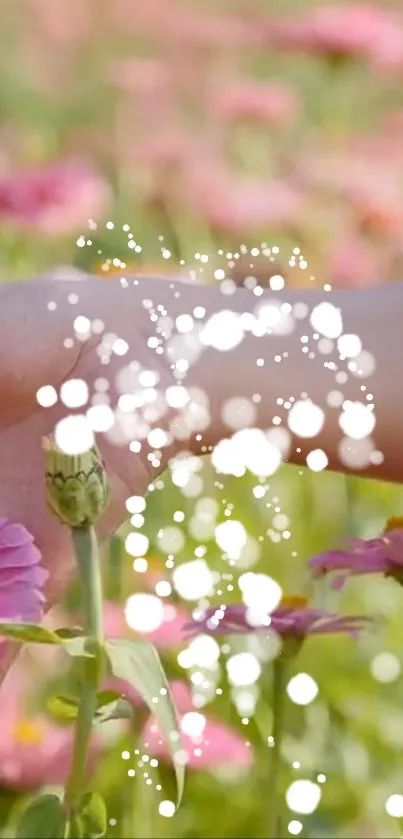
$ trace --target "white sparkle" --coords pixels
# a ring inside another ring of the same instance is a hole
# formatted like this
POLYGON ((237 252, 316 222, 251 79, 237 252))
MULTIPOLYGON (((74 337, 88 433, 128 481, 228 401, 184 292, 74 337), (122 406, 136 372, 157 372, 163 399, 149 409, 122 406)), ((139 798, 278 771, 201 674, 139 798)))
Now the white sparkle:
POLYGON ((56 389, 50 385, 45 385, 38 389, 36 394, 36 398, 38 403, 41 407, 51 407, 56 404, 58 398, 56 389))
POLYGON ((287 692, 291 700, 298 705, 308 705, 315 699, 318 693, 318 686, 314 679, 307 673, 299 673, 292 677, 287 686, 287 692))
POLYGON ((319 786, 309 780, 301 779, 292 783, 289 787, 286 793, 286 799, 289 809, 295 812, 303 814, 310 814, 316 810, 321 798, 322 792, 319 786))
POLYGON ((55 432, 55 441, 58 447, 65 453, 69 455, 76 455, 86 453, 94 444, 94 435, 87 417, 83 415, 66 416, 56 425, 55 432))
POLYGON ((60 390, 60 397, 62 402, 69 408, 76 408, 81 407, 87 403, 89 394, 88 387, 85 381, 81 379, 71 379, 62 383, 60 390))
POLYGON ((135 593, 128 598, 125 607, 125 616, 128 626, 133 630, 145 633, 149 633, 154 631, 160 627, 164 620, 164 605, 158 596, 146 593, 135 593))

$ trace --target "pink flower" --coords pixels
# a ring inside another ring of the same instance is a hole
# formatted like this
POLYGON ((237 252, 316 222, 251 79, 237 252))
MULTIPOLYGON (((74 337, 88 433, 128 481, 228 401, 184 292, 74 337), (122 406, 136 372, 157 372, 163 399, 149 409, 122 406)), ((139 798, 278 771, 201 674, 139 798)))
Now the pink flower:
POLYGON ((235 176, 213 161, 206 161, 196 168, 184 167, 183 192, 191 208, 203 216, 214 230, 229 232, 233 234, 242 234, 269 226, 280 228, 297 226, 304 211, 301 193, 292 185, 283 179, 263 181, 259 178, 247 176, 235 176))
MULTIPOLYGON (((250 767, 253 757, 250 747, 247 747, 243 739, 237 732, 227 725, 202 711, 198 711, 194 719, 189 715, 195 712, 190 688, 185 682, 175 681, 170 686, 174 701, 180 718, 181 740, 181 747, 185 753, 186 765, 191 769, 202 769, 224 764, 231 764, 241 767, 250 767)), ((152 716, 146 724, 143 733, 144 745, 152 754, 166 761, 170 760, 170 752, 165 740, 159 730, 155 720, 152 716)))
POLYGON ((382 272, 380 254, 368 241, 356 234, 348 232, 343 236, 338 238, 331 244, 325 263, 329 278, 334 286, 348 286, 363 287, 379 283, 382 272))
POLYGON ((269 614, 256 619, 245 606, 239 604, 227 606, 212 607, 204 611, 191 622, 183 626, 188 635, 195 635, 199 633, 206 633, 222 635, 231 634, 245 634, 264 630, 274 632, 284 638, 290 637, 302 639, 307 635, 317 634, 340 633, 356 634, 357 630, 362 629, 366 621, 365 617, 353 615, 341 616, 321 610, 308 608, 306 597, 284 597, 279 606, 269 614))
POLYGON ((384 143, 381 149, 361 143, 356 143, 351 146, 347 153, 342 154, 338 151, 318 149, 313 153, 303 155, 297 167, 297 179, 306 190, 314 188, 328 192, 332 198, 336 194, 353 209, 360 230, 401 240, 403 225, 401 170, 401 160, 392 147, 386 148, 384 143))
MULTIPOLYGON (((163 602, 164 616, 163 621, 158 628, 150 632, 144 632, 136 631, 135 634, 145 637, 155 646, 159 649, 184 646, 185 643, 182 630, 183 624, 189 617, 188 613, 183 609, 169 602, 163 602)), ((133 632, 127 624, 122 606, 116 603, 109 602, 104 604, 104 618, 106 635, 110 637, 129 637, 133 632)))
POLYGON ((0 219, 14 225, 52 235, 67 234, 81 227, 90 217, 98 219, 105 211, 109 203, 110 195, 109 189, 102 178, 76 161, 65 161, 59 164, 19 173, 0 180, 0 219))
POLYGON ((29 678, 18 663, 9 670, 1 689, 0 741, 0 785, 12 788, 26 790, 49 784, 63 784, 66 780, 70 762, 72 739, 72 728, 59 726, 42 713, 33 713, 25 707, 25 701, 28 697, 31 702, 35 686, 34 678, 29 678))
POLYGON ((366 540, 361 538, 353 538, 348 541, 345 549, 327 551, 312 558, 309 563, 315 576, 320 576, 342 571, 340 576, 336 577, 333 584, 334 588, 340 588, 348 577, 370 573, 380 573, 386 576, 393 577, 399 581, 403 580, 403 520, 399 518, 393 518, 388 521, 384 532, 381 536, 366 540))
POLYGON ((261 83, 254 81, 240 81, 229 82, 213 89, 212 98, 212 107, 216 118, 256 120, 278 128, 291 124, 298 114, 299 104, 296 91, 290 87, 280 83, 273 82, 261 83))
POLYGON ((377 65, 392 66, 399 66, 403 59, 403 28, 400 18, 378 7, 364 3, 353 5, 325 5, 314 9, 303 17, 271 22, 268 28, 268 37, 272 43, 284 49, 310 50, 331 58, 360 58, 369 60, 377 65))
POLYGON ((34 27, 35 36, 38 41, 38 36, 53 48, 61 49, 72 46, 74 50, 85 41, 91 33, 92 17, 90 7, 82 0, 70 0, 65 10, 66 14, 60 15, 60 9, 57 3, 50 3, 46 0, 28 0, 28 10, 30 27, 34 27))
MULTIPOLYGON (((205 724, 200 736, 191 737, 183 720, 187 713, 195 710, 192 701, 191 691, 186 683, 175 681, 170 684, 173 697, 178 713, 182 730, 182 746, 187 756, 187 764, 191 769, 204 768, 221 763, 232 763, 238 766, 249 766, 252 761, 252 754, 241 737, 227 725, 209 716, 205 716, 205 724)), ((171 646, 184 645, 183 623, 190 618, 183 610, 178 610, 172 627, 162 624, 159 630, 147 634, 147 639, 160 648, 171 646)), ((154 754, 164 760, 171 761, 170 751, 159 730, 155 719, 151 715, 145 725, 142 736, 146 747, 154 754)), ((130 630, 125 621, 122 606, 110 603, 105 605, 104 618, 106 635, 110 637, 119 637, 130 636, 130 630)), ((135 707, 140 708, 144 704, 136 689, 123 680, 110 677, 103 682, 104 689, 118 690, 135 707)), ((171 604, 167 604, 167 610, 174 608, 171 604)))
POLYGON ((169 92, 171 85, 171 69, 168 63, 158 59, 143 58, 143 59, 130 57, 128 58, 120 59, 113 64, 110 72, 110 81, 119 89, 131 93, 149 96, 161 93, 165 94, 169 92))
POLYGON ((32 536, 23 525, 9 522, 6 518, 0 518, 0 621, 35 622, 40 622, 43 615, 44 596, 42 592, 42 588, 48 576, 47 571, 40 565, 41 555, 33 540, 32 536))
MULTIPOLYGON (((63 726, 54 721, 42 711, 34 711, 33 708, 38 687, 38 671, 44 679, 58 667, 57 658, 53 660, 53 669, 49 668, 50 662, 44 664, 41 656, 31 658, 31 651, 26 648, 19 659, 8 672, 1 688, 0 745, 0 786, 21 790, 28 790, 41 787, 45 785, 65 784, 70 769, 73 740, 73 726, 63 726)), ((88 774, 90 776, 105 744, 102 731, 94 731, 89 751, 88 774)))

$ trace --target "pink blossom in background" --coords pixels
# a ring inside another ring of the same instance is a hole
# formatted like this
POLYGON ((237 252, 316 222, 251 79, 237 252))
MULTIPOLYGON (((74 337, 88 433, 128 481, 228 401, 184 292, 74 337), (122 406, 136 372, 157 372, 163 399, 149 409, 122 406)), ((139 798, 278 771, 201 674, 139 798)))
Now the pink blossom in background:
POLYGON ((173 46, 182 49, 214 49, 228 47, 232 48, 258 45, 262 43, 262 35, 259 25, 234 14, 212 14, 204 9, 202 13, 189 7, 185 0, 150 0, 142 4, 134 3, 130 0, 114 0, 113 4, 109 3, 108 15, 112 24, 160 44, 173 46))
POLYGON ((189 614, 184 609, 169 602, 164 602, 164 621, 157 629, 151 632, 143 633, 131 630, 126 621, 123 606, 116 603, 109 602, 104 604, 104 612, 105 632, 108 637, 129 637, 133 634, 143 636, 159 649, 163 649, 173 647, 183 647, 185 643, 182 629, 184 621, 189 620, 189 614))
POLYGON ((207 15, 206 13, 198 15, 193 11, 189 11, 183 2, 179 15, 170 15, 167 33, 171 38, 194 48, 200 47, 205 48, 237 48, 259 46, 262 42, 262 34, 258 26, 233 15, 207 15))
POLYGON ((194 168, 185 167, 182 185, 183 197, 191 208, 204 217, 213 229, 239 234, 269 226, 278 227, 299 226, 304 209, 304 204, 301 191, 285 180, 264 179, 250 176, 233 175, 221 166, 207 165, 194 168))
POLYGON ((67 777, 70 763, 72 742, 72 726, 62 727, 53 722, 42 712, 32 713, 32 701, 37 683, 34 677, 28 678, 17 661, 9 671, 1 688, 0 696, 1 704, 0 727, 0 785, 15 789, 28 790, 48 784, 63 784, 67 777), (25 708, 27 697, 31 708, 25 708))
POLYGON ((171 69, 168 63, 160 59, 152 58, 139 59, 141 58, 127 57, 114 62, 111 66, 109 72, 109 78, 111 83, 115 85, 118 89, 131 93, 144 95, 148 96, 160 93, 168 93, 171 87, 171 69))
POLYGON ((403 181, 401 165, 396 149, 392 146, 390 160, 382 154, 372 141, 369 147, 357 142, 345 153, 336 150, 325 152, 321 148, 302 156, 296 167, 296 181, 306 190, 316 189, 322 192, 328 192, 330 197, 337 195, 351 207, 355 214, 356 222, 371 233, 379 234, 400 240, 403 234, 403 181))
POLYGON ((340 287, 364 287, 379 283, 385 275, 379 251, 373 245, 357 234, 348 232, 344 235, 337 237, 335 242, 331 242, 324 264, 327 276, 334 285, 340 287))
POLYGON ((111 198, 110 189, 103 178, 81 163, 71 160, 3 177, 0 181, 0 220, 27 229, 33 229, 49 235, 69 234, 83 226, 89 217, 98 219, 105 213, 111 198))
POLYGON ((394 178, 382 176, 381 171, 377 177, 374 172, 367 172, 361 181, 352 182, 346 187, 345 194, 353 206, 361 224, 372 233, 378 233, 382 235, 401 238, 403 231, 403 206, 402 202, 403 194, 402 185, 394 178))
MULTIPOLYGON (((233 729, 225 723, 204 712, 204 710, 198 711, 205 719, 204 727, 200 736, 191 736, 183 731, 183 726, 187 729, 185 715, 196 710, 193 704, 191 690, 185 682, 175 681, 169 684, 179 716, 182 730, 181 747, 186 753, 187 759, 186 766, 191 769, 206 769, 225 764, 231 764, 238 767, 249 767, 253 761, 253 753, 251 747, 246 746, 244 739, 233 729)), ((151 716, 144 728, 143 735, 144 744, 150 753, 163 760, 171 761, 170 751, 158 728, 157 722, 151 716)))
POLYGON ((348 5, 344 4, 319 6, 300 17, 274 21, 267 25, 267 37, 271 43, 283 49, 295 49, 316 52, 328 57, 337 58, 346 57, 366 59, 377 65, 400 66, 403 59, 403 22, 401 17, 379 7, 363 3, 348 5))
POLYGON ((28 0, 27 11, 30 16, 30 24, 35 28, 37 36, 46 38, 52 47, 57 45, 58 49, 68 46, 72 46, 74 50, 83 41, 87 38, 91 31, 92 18, 90 4, 84 0, 69 0, 68 4, 64 4, 63 0, 28 0))
POLYGON ((23 525, 11 522, 4 518, 0 518, 0 621, 35 622, 40 622, 43 616, 44 602, 43 587, 48 577, 48 573, 41 565, 41 553, 34 543, 33 537, 23 525))
POLYGON ((279 82, 261 82, 239 79, 213 87, 211 94, 212 111, 217 119, 237 119, 256 120, 274 127, 283 127, 292 123, 299 114, 299 98, 296 90, 291 87, 279 82))

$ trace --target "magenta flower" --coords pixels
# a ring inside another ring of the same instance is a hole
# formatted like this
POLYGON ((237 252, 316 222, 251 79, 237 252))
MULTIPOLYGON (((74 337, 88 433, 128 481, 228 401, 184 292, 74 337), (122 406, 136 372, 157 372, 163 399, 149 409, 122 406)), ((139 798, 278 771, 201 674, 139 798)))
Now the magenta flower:
POLYGON ((103 178, 77 160, 66 160, 59 163, 11 175, 0 180, 0 219, 18 227, 52 235, 68 234, 79 228, 91 217, 99 218, 109 205, 110 191, 103 178))
POLYGON ((196 169, 189 159, 183 167, 182 189, 184 198, 188 200, 193 209, 206 219, 213 230, 235 234, 244 233, 271 225, 277 227, 295 227, 303 214, 305 207, 303 196, 299 189, 293 184, 284 179, 263 179, 248 175, 234 175, 218 160, 205 158, 196 169))
POLYGON ((321 6, 310 11, 304 16, 270 22, 267 33, 271 43, 283 49, 310 51, 332 59, 350 58, 367 60, 375 66, 396 67, 401 66, 403 55, 403 30, 400 18, 389 11, 367 4, 359 3, 348 5, 329 5, 321 6))
POLYGON ((326 256, 326 264, 328 268, 328 275, 334 285, 348 287, 364 287, 377 284, 380 276, 385 273, 385 267, 380 248, 376 249, 372 243, 352 231, 347 231, 333 240, 326 256))
POLYGON ((312 558, 309 564, 315 576, 320 576, 337 572, 342 573, 334 579, 333 587, 340 588, 348 576, 371 573, 379 573, 402 580, 403 564, 403 519, 395 518, 388 521, 385 531, 381 536, 367 540, 360 538, 353 538, 348 541, 345 549, 330 550, 312 558))
POLYGON ((279 606, 269 615, 258 620, 244 605, 240 604, 208 608, 199 617, 184 625, 185 632, 189 635, 195 635, 199 633, 218 634, 243 634, 265 630, 274 632, 284 638, 290 637, 299 639, 303 639, 306 635, 334 633, 346 633, 353 635, 363 628, 367 620, 365 617, 357 615, 342 616, 322 610, 308 607, 306 597, 284 597, 279 606))
MULTIPOLYGON (((60 661, 54 654, 55 648, 49 647, 53 659, 43 662, 44 645, 39 655, 26 650, 10 669, 1 688, 0 747, 0 787, 18 790, 29 790, 49 785, 64 785, 67 779, 71 762, 73 741, 73 730, 71 726, 61 725, 48 716, 38 708, 38 686, 41 682, 41 678, 54 676, 55 668, 65 667, 65 660, 60 661)), ((89 755, 88 776, 92 774, 98 757, 104 747, 101 731, 93 730, 89 755)))
POLYGON ((43 615, 44 596, 42 592, 42 588, 48 576, 47 571, 40 565, 41 559, 41 553, 35 545, 32 536, 23 525, 9 522, 6 518, 0 518, 0 621, 33 622, 40 622, 43 615))
POLYGON ((299 104, 296 91, 289 86, 277 82, 259 82, 251 80, 244 81, 241 79, 228 81, 217 88, 214 88, 211 97, 213 112, 216 118, 225 118, 231 120, 252 120, 262 122, 275 127, 283 127, 292 123, 298 114, 299 104))

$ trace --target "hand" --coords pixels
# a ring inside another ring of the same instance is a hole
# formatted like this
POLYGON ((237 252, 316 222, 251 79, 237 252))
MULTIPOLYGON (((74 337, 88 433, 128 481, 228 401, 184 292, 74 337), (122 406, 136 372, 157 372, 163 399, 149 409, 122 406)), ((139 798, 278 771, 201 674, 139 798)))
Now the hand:
MULTIPOLYGON (((147 345, 147 312, 142 306, 130 319, 128 336, 124 325, 117 328, 112 311, 107 320, 108 303, 99 305, 99 314, 105 317, 105 330, 113 330, 130 344, 130 350, 125 358, 114 355, 107 366, 103 365, 97 352, 100 335, 84 343, 76 342, 72 349, 64 348, 63 341, 73 335, 72 323, 77 315, 86 312, 102 286, 102 281, 88 281, 78 287, 76 283, 42 282, 1 287, 0 292, 1 325, 0 330, 0 515, 22 523, 33 534, 50 574, 45 596, 48 608, 61 598, 74 574, 74 558, 69 528, 61 525, 55 516, 50 513, 45 502, 43 437, 53 432, 57 422, 70 411, 60 401, 53 407, 41 408, 35 396, 39 387, 50 384, 58 392, 63 381, 70 378, 85 379, 91 392, 96 378, 107 377, 111 385, 112 408, 116 397, 114 383, 118 370, 134 358, 144 367, 159 371, 160 382, 170 382, 163 357, 152 354, 147 345), (79 292, 81 304, 76 307, 65 302, 69 293, 79 292), (57 301, 57 309, 49 312, 48 301, 57 301)), ((112 534, 127 515, 125 501, 129 495, 143 495, 156 471, 147 460, 145 451, 139 454, 130 453, 127 446, 111 445, 101 433, 97 441, 104 459, 112 492, 110 505, 99 526, 101 540, 112 534)), ((16 645, 10 645, 10 653, 2 657, 0 663, 0 681, 16 650, 16 645)))
MULTIPOLYGON (((39 408, 36 390, 50 384, 58 392, 63 381, 74 377, 86 380, 92 397, 96 378, 108 379, 111 407, 115 409, 119 393, 115 375, 132 361, 158 374, 157 388, 163 402, 166 387, 177 383, 166 346, 159 356, 148 338, 155 337, 156 319, 167 314, 173 325, 178 315, 200 310, 204 319, 231 308, 233 314, 256 312, 256 296, 243 289, 228 297, 218 288, 173 284, 171 278, 135 278, 123 289, 119 282, 88 279, 82 282, 53 280, 11 284, 0 287, 0 515, 22 522, 33 534, 50 574, 46 593, 49 607, 63 595, 74 569, 70 533, 48 512, 45 501, 42 438, 53 431, 56 423, 69 412, 59 401, 53 408, 39 408), (82 343, 76 339, 68 349, 64 342, 74 336, 74 320, 79 315, 104 322, 104 333, 112 333, 127 342, 127 353, 121 356, 112 353, 106 366, 98 351, 102 336, 98 332, 82 343)), ((403 480, 403 450, 400 444, 402 411, 400 361, 403 351, 402 313, 403 307, 403 285, 398 283, 372 289, 329 293, 295 290, 281 292, 281 299, 291 305, 303 302, 307 311, 326 299, 342 312, 344 333, 357 335, 376 363, 365 381, 376 411, 375 448, 382 452, 383 460, 355 465, 344 460, 340 448, 341 432, 339 411, 329 407, 328 395, 335 387, 334 368, 341 363, 336 341, 325 365, 321 353, 301 354, 301 334, 311 329, 308 320, 298 321, 291 332, 254 334, 246 330, 230 351, 203 347, 190 364, 184 385, 201 389, 208 406, 203 411, 203 434, 196 434, 192 417, 188 439, 184 439, 185 422, 157 465, 161 471, 178 451, 188 448, 198 454, 230 434, 223 409, 235 396, 251 402, 258 393, 253 425, 265 431, 273 427, 273 415, 283 414, 283 428, 287 428, 287 414, 278 404, 278 396, 301 398, 303 392, 323 410, 325 420, 314 439, 290 435, 288 460, 304 464, 311 448, 320 448, 326 453, 330 468, 396 481, 403 480)), ((145 441, 139 454, 129 451, 128 446, 112 444, 101 433, 98 440, 106 465, 112 490, 111 506, 99 525, 101 539, 112 533, 123 520, 127 496, 144 493, 150 480, 159 472, 147 457, 152 451, 145 441)), ((363 402, 360 378, 348 374, 339 388, 345 400, 363 402)), ((173 411, 165 406, 156 421, 165 431, 172 432, 173 411)), ((271 291, 259 297, 259 305, 277 298, 271 291)), ((0 678, 4 666, 5 658, 0 663, 0 678)))

